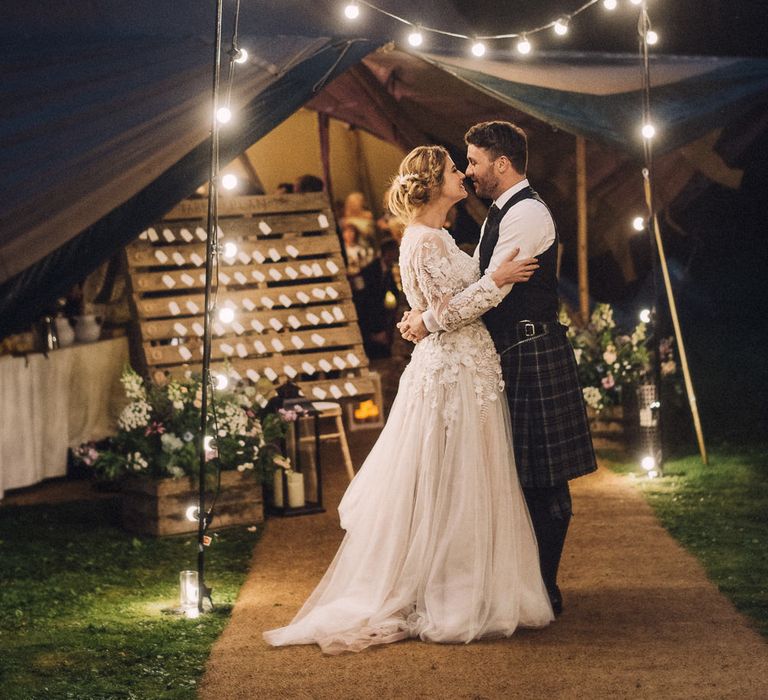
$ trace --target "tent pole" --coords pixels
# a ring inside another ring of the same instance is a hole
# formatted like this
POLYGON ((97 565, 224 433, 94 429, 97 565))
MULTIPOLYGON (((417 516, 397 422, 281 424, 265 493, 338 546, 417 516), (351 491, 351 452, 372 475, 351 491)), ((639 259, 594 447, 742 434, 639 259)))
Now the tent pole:
POLYGON ((583 324, 587 323, 589 316, 588 250, 587 193, 586 148, 586 142, 583 136, 576 135, 577 191, 577 238, 579 305, 580 314, 583 324))
MULTIPOLYGON (((687 396, 693 419, 699 449, 703 464, 708 465, 708 458, 694 389, 690 373, 684 342, 668 269, 666 257, 656 212, 654 211, 652 218, 653 233, 661 265, 665 288, 683 373, 687 396)), ((643 171, 644 179, 645 195, 649 210, 651 212, 651 187, 647 169, 643 171)))

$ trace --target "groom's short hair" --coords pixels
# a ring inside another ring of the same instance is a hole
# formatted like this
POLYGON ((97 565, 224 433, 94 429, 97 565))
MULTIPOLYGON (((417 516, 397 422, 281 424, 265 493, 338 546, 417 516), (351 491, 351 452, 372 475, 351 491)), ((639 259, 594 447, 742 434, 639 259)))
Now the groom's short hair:
POLYGON ((487 121, 472 126, 466 133, 464 139, 466 144, 471 145, 488 150, 494 160, 504 155, 509 159, 516 171, 524 175, 527 167, 527 137, 523 129, 510 122, 504 121, 487 121))

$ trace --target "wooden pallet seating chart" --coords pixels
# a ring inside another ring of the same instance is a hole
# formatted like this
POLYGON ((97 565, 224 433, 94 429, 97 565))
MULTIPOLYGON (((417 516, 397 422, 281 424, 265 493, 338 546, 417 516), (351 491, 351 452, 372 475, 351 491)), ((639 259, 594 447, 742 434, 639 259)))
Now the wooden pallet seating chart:
MULTIPOLYGON (((324 193, 220 198, 218 243, 235 242, 238 251, 233 258, 219 258, 217 307, 230 306, 236 315, 230 324, 213 321, 211 372, 228 370, 234 378, 255 383, 265 378, 276 385, 290 379, 297 383, 307 397, 316 400, 337 400, 370 396, 374 391, 332 213, 324 193)), ((202 355, 207 200, 186 200, 167 214, 164 220, 143 232, 127 249, 132 294, 147 373, 161 383, 167 375, 178 376, 189 370, 200 372, 202 355)))

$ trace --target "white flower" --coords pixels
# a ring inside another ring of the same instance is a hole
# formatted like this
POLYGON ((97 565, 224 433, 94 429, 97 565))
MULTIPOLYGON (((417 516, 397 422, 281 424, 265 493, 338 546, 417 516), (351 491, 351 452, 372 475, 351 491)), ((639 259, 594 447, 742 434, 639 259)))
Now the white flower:
POLYGON ((185 474, 184 470, 180 467, 176 465, 173 465, 168 468, 168 470, 173 478, 181 478, 185 474))
POLYGON ((173 433, 163 433, 160 438, 162 450, 167 453, 172 453, 179 450, 183 447, 184 442, 173 433))
POLYGON ((237 470, 240 472, 243 472, 247 470, 253 470, 254 468, 254 464, 250 462, 246 462, 248 463, 243 463, 237 466, 237 470))
POLYGON ((130 368, 126 368, 123 372, 120 380, 123 385, 125 393, 127 398, 133 401, 146 400, 146 391, 141 377, 135 371, 130 368))
POLYGON ((273 458, 273 463, 277 466, 286 470, 291 471, 291 464, 288 458, 281 455, 275 455, 273 458))
POLYGON ((583 350, 578 348, 574 348, 574 354, 576 359, 576 363, 579 364, 580 363, 583 352, 583 350))
POLYGON ((600 410, 602 407, 602 396, 600 390, 596 387, 586 387, 582 389, 584 400, 588 406, 596 410, 600 410))
POLYGON ((140 452, 136 451, 128 455, 128 465, 131 470, 136 471, 142 471, 148 468, 148 462, 144 458, 140 452))
POLYGON ((219 427, 219 436, 223 437, 228 435, 233 436, 238 435, 246 435, 248 431, 248 417, 245 411, 240 407, 232 403, 225 403, 217 407, 217 416, 219 427))
POLYGON ((118 426, 123 429, 129 431, 146 426, 149 422, 151 414, 151 405, 144 399, 132 402, 125 407, 118 418, 118 426))
POLYGON ((617 359, 616 349, 614 345, 609 345, 606 350, 603 354, 603 358, 606 363, 610 365, 615 363, 617 359))
POLYGON ((402 187, 411 180, 419 179, 417 175, 413 173, 409 173, 404 175, 399 175, 397 178, 398 185, 402 187))

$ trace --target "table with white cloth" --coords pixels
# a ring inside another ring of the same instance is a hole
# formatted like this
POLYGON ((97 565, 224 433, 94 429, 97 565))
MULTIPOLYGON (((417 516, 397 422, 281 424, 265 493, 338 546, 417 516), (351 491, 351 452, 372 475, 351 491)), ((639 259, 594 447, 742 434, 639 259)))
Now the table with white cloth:
POLYGON ((29 486, 48 478, 66 475, 68 448, 74 448, 84 442, 102 439, 115 433, 117 417, 126 402, 119 378, 129 359, 127 337, 76 345, 51 351, 47 355, 35 353, 20 357, 0 357, 0 500, 6 490, 29 486))

